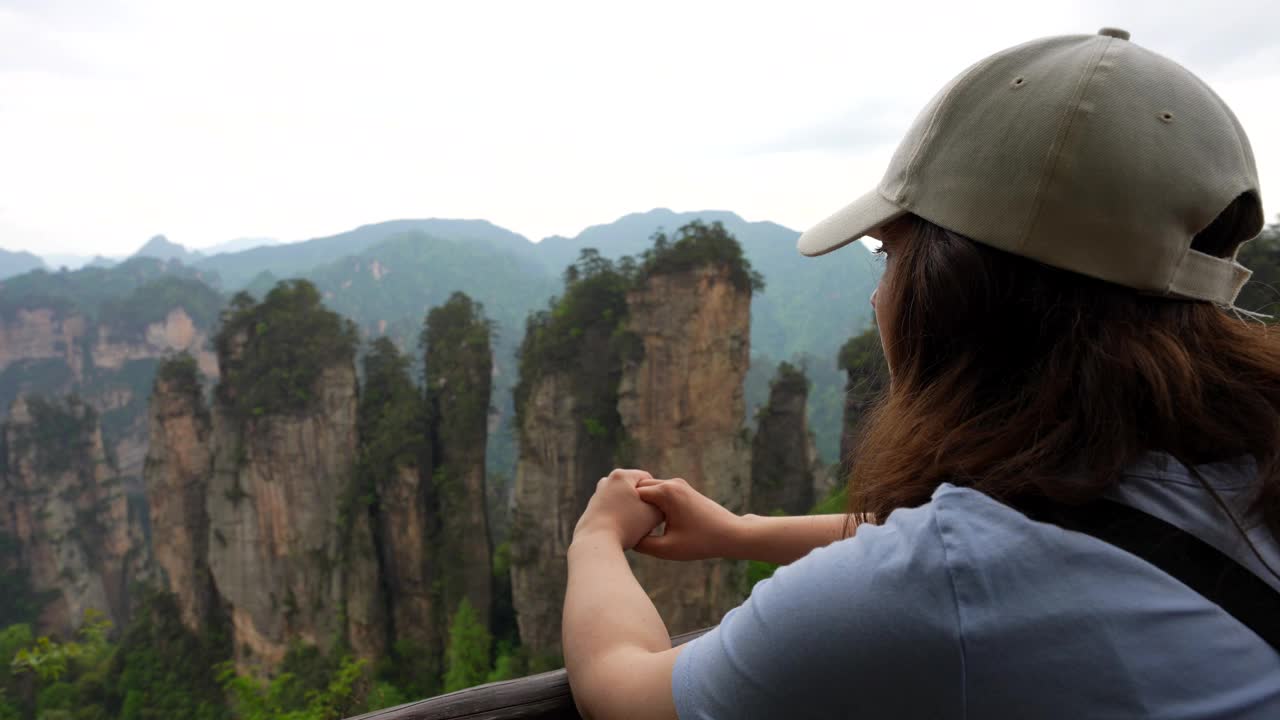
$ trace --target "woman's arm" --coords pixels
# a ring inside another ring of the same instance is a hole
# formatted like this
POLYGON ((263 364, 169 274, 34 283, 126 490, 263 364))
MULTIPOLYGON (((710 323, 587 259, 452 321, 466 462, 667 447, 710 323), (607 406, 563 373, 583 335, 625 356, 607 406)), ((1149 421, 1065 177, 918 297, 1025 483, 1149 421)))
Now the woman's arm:
MULTIPOLYGON (((661 510, 666 522, 664 535, 642 537, 635 550, 665 559, 682 560, 717 558, 764 561, 779 564, 788 564, 813 550, 845 537, 846 515, 791 516, 781 517, 750 515, 738 516, 698 492, 681 479, 665 480, 640 479, 637 489, 640 498, 661 510)), ((850 524, 849 535, 855 528, 850 524)))
POLYGON ((562 626, 562 643, 569 680, 578 709, 587 720, 614 718, 637 718, 641 720, 672 720, 676 719, 671 680, 675 659, 683 647, 672 649, 666 628, 655 607, 632 573, 623 550, 632 546, 662 519, 657 510, 639 499, 635 484, 649 474, 632 470, 617 470, 601 480, 574 532, 568 555, 568 580, 562 626))
MULTIPOLYGON (((734 559, 754 560, 780 564, 788 564, 806 555, 816 548, 825 546, 845 537, 845 529, 848 516, 841 514, 802 516, 761 516, 750 514, 738 517, 738 540, 732 548, 733 552, 724 556, 734 559)), ((850 535, 854 529, 850 526, 850 535)))

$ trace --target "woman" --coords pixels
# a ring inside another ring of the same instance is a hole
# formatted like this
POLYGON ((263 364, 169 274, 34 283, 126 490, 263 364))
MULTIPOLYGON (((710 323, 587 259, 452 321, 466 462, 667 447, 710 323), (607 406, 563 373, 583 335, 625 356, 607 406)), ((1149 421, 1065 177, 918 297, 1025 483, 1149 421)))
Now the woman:
POLYGON ((1130 43, 1124 31, 1104 29, 1099 35, 1041 39, 991 56, 962 73, 927 105, 897 151, 880 186, 800 237, 802 253, 820 255, 868 234, 882 241, 887 266, 872 302, 891 374, 890 389, 864 427, 849 485, 852 536, 841 540, 845 517, 738 518, 682 483, 626 469, 602 479, 574 533, 564 619, 564 651, 576 700, 594 718, 969 717, 1280 718, 1280 653, 1223 605, 1120 545, 1043 520, 1101 513, 1109 506, 1163 524, 1223 559, 1210 575, 1236 567, 1280 610, 1280 341, 1232 305, 1249 272, 1234 262, 1237 250, 1263 227, 1256 171, 1245 133, 1220 99, 1181 66, 1130 43), (633 548, 672 560, 719 556, 793 562, 763 583, 711 633, 673 650, 661 620, 628 569, 623 550, 633 548), (664 518, 666 535, 647 535, 664 518))

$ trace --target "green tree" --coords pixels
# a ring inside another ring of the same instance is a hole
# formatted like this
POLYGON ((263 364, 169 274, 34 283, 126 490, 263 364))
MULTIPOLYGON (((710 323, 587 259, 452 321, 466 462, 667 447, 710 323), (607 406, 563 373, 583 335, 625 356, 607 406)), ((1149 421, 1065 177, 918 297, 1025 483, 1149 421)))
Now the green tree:
POLYGON ((265 680, 237 674, 230 664, 223 667, 220 681, 230 697, 235 720, 338 720, 360 711, 365 705, 367 692, 364 661, 347 657, 343 659, 325 688, 307 693, 304 706, 295 705, 296 687, 299 681, 292 673, 284 672, 269 680, 265 680))
POLYGON ((150 588, 143 594, 141 601, 112 656, 107 682, 111 689, 111 704, 120 706, 120 720, 156 720, 180 717, 196 720, 223 720, 229 716, 218 677, 218 667, 232 655, 228 620, 217 610, 212 611, 197 634, 183 624, 175 595, 150 588))
POLYGON ((353 362, 357 339, 354 324, 323 306, 319 291, 307 280, 292 280, 278 283, 259 304, 245 293, 238 293, 221 315, 221 325, 214 338, 222 374, 216 394, 223 405, 242 417, 306 412, 318 401, 313 390, 323 371, 334 364, 353 362))
POLYGON ((646 276, 675 273, 711 264, 721 264, 729 268, 731 281, 741 289, 761 293, 765 288, 763 276, 752 268, 736 238, 718 220, 707 225, 698 219, 678 228, 673 238, 660 231, 653 236, 653 247, 642 254, 641 273, 646 276))
POLYGON ((464 597, 450 623, 448 646, 446 652, 446 672, 444 682, 444 692, 451 692, 484 683, 490 675, 490 657, 492 641, 490 633, 481 623, 470 603, 464 597))

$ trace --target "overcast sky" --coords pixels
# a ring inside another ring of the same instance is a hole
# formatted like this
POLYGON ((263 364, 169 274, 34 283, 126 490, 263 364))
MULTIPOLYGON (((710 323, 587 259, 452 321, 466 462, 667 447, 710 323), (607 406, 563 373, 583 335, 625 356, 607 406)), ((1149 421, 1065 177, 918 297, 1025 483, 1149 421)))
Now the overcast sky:
POLYGON ((0 247, 45 252, 128 254, 157 232, 193 248, 251 235, 299 240, 401 217, 481 217, 533 238, 565 234, 649 208, 722 209, 803 229, 875 184, 899 138, 921 106, 954 74, 984 55, 1031 38, 1118 26, 1132 31, 1134 41, 1181 62, 1207 80, 1236 112, 1250 135, 1261 171, 1267 217, 1280 211, 1280 8, 1272 0, 1064 2, 663 2, 272 2, 268 0, 0 0, 0 247))

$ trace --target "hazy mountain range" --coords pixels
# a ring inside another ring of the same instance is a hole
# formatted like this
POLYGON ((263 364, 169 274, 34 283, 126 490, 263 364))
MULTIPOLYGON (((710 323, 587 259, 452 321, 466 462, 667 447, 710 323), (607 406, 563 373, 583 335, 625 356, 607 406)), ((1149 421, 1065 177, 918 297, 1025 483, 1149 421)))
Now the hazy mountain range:
MULTIPOLYGON (((752 337, 753 371, 747 385, 748 403, 762 402, 774 367, 782 360, 797 360, 806 365, 814 385, 810 412, 824 458, 834 460, 844 386, 834 364, 839 346, 869 323, 868 297, 879 275, 879 265, 860 245, 821 260, 805 259, 794 250, 798 232, 772 222, 749 222, 728 211, 676 212, 659 208, 588 228, 574 237, 552 236, 538 243, 484 220, 402 219, 367 225, 339 234, 293 243, 244 239, 196 252, 158 234, 133 255, 155 258, 195 270, 199 278, 226 296, 243 289, 259 296, 281 279, 303 276, 318 285, 328 305, 357 323, 367 339, 386 333, 407 349, 414 349, 424 314, 459 289, 481 302, 494 323, 497 372, 494 401, 499 410, 509 410, 511 385, 516 374, 515 355, 529 313, 543 308, 562 287, 561 275, 584 248, 594 248, 612 259, 644 250, 657 230, 670 232, 695 219, 721 222, 742 244, 746 257, 764 277, 767 289, 753 300, 752 337)), ((0 278, 55 266, 27 253, 0 254, 0 278)), ((53 286, 58 272, 22 279, 21 287, 53 286)), ((505 439, 494 437, 495 454, 506 457, 505 439)))

